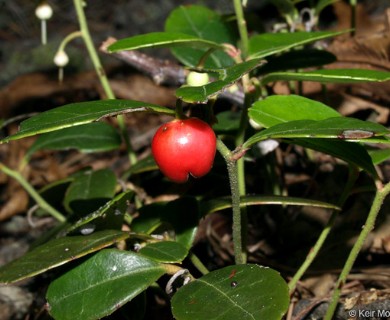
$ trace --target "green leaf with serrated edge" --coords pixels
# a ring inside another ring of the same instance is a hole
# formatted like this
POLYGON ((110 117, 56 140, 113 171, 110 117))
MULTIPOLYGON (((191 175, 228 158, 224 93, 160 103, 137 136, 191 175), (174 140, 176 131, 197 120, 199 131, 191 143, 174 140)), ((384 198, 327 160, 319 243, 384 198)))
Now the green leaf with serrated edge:
POLYGON ((268 96, 266 99, 255 102, 249 109, 249 117, 259 124, 266 128, 273 126, 280 123, 297 120, 304 120, 308 119, 313 120, 322 120, 334 117, 341 116, 337 111, 321 103, 301 96, 293 95, 284 96, 284 95, 268 96))
POLYGON ((27 253, 19 259, 15 260, 8 264, 0 267, 0 283, 4 284, 16 282, 42 273, 48 270, 59 266, 101 249, 128 238, 129 234, 124 232, 111 230, 105 230, 86 236, 82 236, 64 237, 52 240, 38 247, 27 253))
POLYGON ((390 148, 386 149, 381 149, 369 150, 368 152, 374 164, 377 165, 381 163, 390 159, 390 148))
POLYGON ((95 171, 88 171, 75 178, 69 186, 64 199, 64 205, 67 210, 78 214, 87 214, 98 209, 102 205, 104 204, 115 195, 115 191, 117 180, 113 171, 108 169, 102 169, 95 171))
POLYGON ((155 203, 141 207, 139 211, 139 216, 133 220, 131 227, 133 232, 140 233, 144 233, 149 234, 153 233, 156 229, 164 224, 168 228, 174 231, 175 235, 175 240, 188 249, 190 249, 194 240, 198 224, 199 212, 199 206, 197 200, 192 197, 183 197, 173 201, 156 203, 155 203))
POLYGON ((184 46, 196 48, 204 48, 208 49, 211 48, 222 49, 224 48, 221 44, 208 40, 197 37, 193 35, 183 33, 165 32, 154 32, 152 33, 138 35, 131 37, 119 40, 114 43, 108 47, 108 52, 115 52, 125 50, 133 50, 157 47, 167 47, 184 46))
MULTIPOLYGON (((302 198, 281 196, 270 196, 252 195, 250 196, 242 196, 240 202, 240 206, 244 207, 248 206, 265 205, 281 205, 308 206, 325 208, 337 210, 341 210, 338 206, 328 203, 320 201, 306 199, 302 198)), ((232 207, 231 198, 229 197, 225 197, 221 198, 216 198, 205 202, 201 202, 201 212, 202 216, 204 216, 211 213, 230 208, 232 207)))
POLYGON ((375 136, 382 136, 390 133, 388 129, 379 124, 353 118, 341 117, 335 117, 317 121, 313 120, 298 120, 280 123, 257 133, 251 137, 243 144, 243 148, 247 148, 258 142, 268 139, 289 138, 333 138, 345 140, 361 141, 361 140, 375 136))
POLYGON ((242 319, 261 320, 265 319, 270 320, 280 320, 286 312, 289 304, 289 299, 288 286, 278 272, 272 269, 252 264, 242 265, 229 266, 209 273, 194 281, 180 288, 172 298, 172 311, 175 319, 180 320, 206 319, 211 320, 217 319, 221 320, 242 319))
POLYGON ((348 32, 348 30, 344 31, 338 32, 326 32, 322 31, 318 32, 306 32, 284 33, 265 33, 254 36, 250 38, 249 43, 249 59, 258 58, 263 58, 273 54, 281 52, 292 48, 298 46, 319 40, 323 39, 337 36, 346 32, 348 32))
POLYGON ((311 149, 319 151, 345 161, 345 162, 350 163, 370 173, 373 177, 377 177, 376 171, 371 159, 366 150, 363 146, 357 143, 350 142, 337 140, 323 139, 307 138, 309 139, 294 139, 289 142, 311 149))
POLYGON ((347 83, 370 82, 381 82, 390 80, 390 72, 373 70, 355 69, 323 69, 319 70, 302 72, 277 72, 268 74, 261 79, 261 83, 264 85, 271 82, 280 81, 310 81, 324 83, 347 83))
POLYGON ((66 128, 59 131, 50 132, 41 135, 28 150, 26 156, 29 157, 35 152, 39 150, 61 150, 76 149, 83 152, 94 152, 107 151, 119 148, 121 143, 121 138, 116 129, 104 122, 97 122, 78 126, 66 128))
MULTIPOLYGON (((235 45, 237 38, 232 30, 220 15, 206 7, 195 5, 189 6, 180 6, 173 10, 166 21, 165 27, 165 31, 170 32, 177 33, 177 32, 195 36, 195 37, 221 44, 228 43, 235 45)), ((208 49, 187 48, 174 48, 171 50, 175 57, 186 66, 196 67, 208 49)), ((224 67, 229 66, 234 64, 234 60, 224 52, 220 51, 214 51, 209 56, 203 65, 207 68, 224 67)))
POLYGON ((218 122, 213 125, 213 129, 217 132, 225 132, 238 130, 239 128, 241 113, 239 112, 228 111, 224 111, 216 115, 217 121, 218 122))
POLYGON ((111 249, 107 249, 101 251, 73 269, 64 274, 52 282, 49 287, 46 296, 48 303, 48 309, 51 316, 58 320, 72 320, 77 319, 90 320, 99 319, 110 314, 141 293, 162 276, 165 272, 164 268, 159 264, 147 258, 135 253, 111 249))
POLYGON ((0 143, 3 143, 22 138, 35 135, 42 133, 54 131, 73 126, 94 122, 106 117, 133 112, 153 112, 174 115, 175 111, 164 107, 144 102, 125 100, 100 100, 88 102, 74 103, 52 109, 32 117, 22 122, 19 131, 15 134, 0 140, 0 143))
POLYGON ((97 210, 85 216, 66 228, 60 235, 69 234, 79 234, 77 233, 86 234, 109 228, 114 229, 120 229, 122 224, 124 215, 128 207, 134 196, 134 191, 127 191, 117 195, 111 200, 97 210))
POLYGON ((176 96, 186 102, 191 103, 206 103, 209 98, 216 95, 224 89, 238 81, 241 77, 249 72, 263 63, 263 60, 253 59, 227 68, 222 71, 220 69, 219 71, 215 70, 217 72, 221 75, 219 80, 214 81, 202 86, 193 87, 189 86, 183 86, 176 90, 176 96))
POLYGON ((285 70, 293 70, 321 66, 335 62, 338 59, 335 55, 327 51, 318 49, 296 49, 278 55, 267 57, 267 63, 256 70, 256 75, 268 74, 268 73, 285 70))
POLYGON ((163 241, 157 242, 147 244, 147 245, 139 250, 139 253, 153 260, 163 263, 179 263, 184 260, 188 253, 188 249, 184 247, 184 246, 177 242, 171 241, 163 241))

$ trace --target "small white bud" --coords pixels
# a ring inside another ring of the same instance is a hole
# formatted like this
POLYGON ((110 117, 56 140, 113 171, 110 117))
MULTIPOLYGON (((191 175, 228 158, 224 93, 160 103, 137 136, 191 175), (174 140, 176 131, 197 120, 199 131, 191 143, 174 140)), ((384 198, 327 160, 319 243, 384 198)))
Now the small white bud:
POLYGON ((53 10, 51 6, 50 5, 46 3, 42 3, 36 8, 35 13, 39 20, 47 20, 51 18, 53 14, 53 10))
POLYGON ((54 64, 59 67, 63 67, 67 65, 69 61, 69 58, 65 51, 62 50, 57 52, 54 58, 54 64))
POLYGON ((279 145, 279 142, 273 139, 267 139, 269 140, 264 140, 258 143, 257 146, 260 152, 263 156, 269 153, 274 151, 279 145))
POLYGON ((190 71, 187 77, 187 84, 190 86, 202 86, 208 83, 209 81, 209 77, 207 73, 201 73, 193 71, 190 71))

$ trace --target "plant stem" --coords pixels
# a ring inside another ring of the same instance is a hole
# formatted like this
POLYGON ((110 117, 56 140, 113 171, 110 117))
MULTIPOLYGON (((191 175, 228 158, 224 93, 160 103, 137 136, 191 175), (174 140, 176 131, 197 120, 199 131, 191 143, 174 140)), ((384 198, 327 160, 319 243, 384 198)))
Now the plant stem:
MULTIPOLYGON (((74 0, 74 4, 76 11, 80 27, 80 30, 88 52, 95 69, 105 93, 108 99, 115 99, 115 96, 110 85, 105 72, 102 66, 96 50, 93 43, 92 38, 90 34, 83 6, 84 0, 74 0)), ((137 161, 136 155, 131 145, 128 134, 123 115, 119 115, 117 118, 119 127, 127 148, 130 163, 134 165, 137 161)))
POLYGON ((46 45, 47 43, 47 20, 41 20, 41 41, 42 45, 46 45))
POLYGON ((84 34, 80 31, 75 31, 66 36, 62 41, 57 51, 64 51, 65 49, 65 48, 69 42, 79 37, 82 37, 83 35, 84 34))
POLYGON ((40 207, 46 211, 60 222, 65 222, 66 218, 59 212, 43 199, 40 195, 24 178, 20 173, 11 169, 3 164, 0 163, 0 170, 20 183, 22 186, 28 193, 37 203, 40 207))
MULTIPOLYGON (((327 223, 316 242, 309 252, 305 259, 305 260, 288 284, 289 288, 290 294, 292 294, 296 287, 297 283, 310 266, 318 254, 329 234, 334 225, 336 218, 338 214, 338 211, 334 210, 331 215, 327 223)), ((338 202, 338 206, 342 207, 348 197, 353 186, 358 176, 358 171, 356 167, 351 165, 349 168, 349 173, 347 182, 342 194, 338 202)))
POLYGON ((103 68, 101 64, 96 50, 93 43, 89 30, 86 17, 84 11, 83 5, 84 1, 80 0, 74 0, 74 4, 76 11, 80 28, 81 33, 90 57, 100 81, 106 94, 108 99, 116 99, 109 83, 107 77, 103 68))
POLYGON ((242 54, 243 58, 246 58, 248 54, 249 48, 249 41, 247 28, 242 5, 241 0, 234 0, 234 8, 239 32, 241 41, 241 46, 242 54))
POLYGON ((165 272, 169 275, 173 275, 179 271, 184 269, 183 268, 179 266, 172 264, 165 263, 160 265, 165 269, 165 272))
MULTIPOLYGON (((246 253, 247 215, 246 208, 240 209, 240 196, 244 196, 246 193, 245 176, 245 169, 244 158, 242 157, 236 161, 226 159, 231 187, 233 210, 233 238, 235 249, 235 256, 236 264, 242 263, 246 263, 246 253)), ((249 40, 246 22, 243 9, 242 0, 233 0, 235 13, 237 21, 237 26, 239 31, 241 42, 241 57, 237 57, 241 60, 245 60, 249 52, 249 40)), ((250 106, 250 82, 249 75, 245 74, 242 79, 245 95, 245 99, 240 121, 240 126, 235 141, 236 147, 239 147, 244 143, 246 130, 248 121, 248 116, 247 111, 250 106)))
MULTIPOLYGON (((239 128, 235 138, 235 145, 236 147, 240 147, 244 142, 245 138, 245 134, 248 122, 248 115, 247 111, 250 105, 250 100, 249 95, 250 94, 246 93, 245 98, 244 105, 243 109, 241 113, 239 128)), ((238 167, 238 179, 239 189, 240 195, 244 196, 246 193, 245 181, 245 177, 244 158, 242 157, 237 161, 238 167)))
MULTIPOLYGON (((250 105, 250 96, 247 92, 245 96, 244 106, 241 115, 239 129, 236 136, 235 141, 235 146, 239 148, 244 142, 245 138, 245 134, 248 122, 248 115, 247 111, 250 105)), ((238 188, 238 192, 240 196, 246 196, 245 170, 245 166, 244 157, 242 157, 236 161, 237 179, 238 188)), ((241 229, 242 236, 242 248, 246 248, 247 244, 246 242, 247 226, 247 208, 243 207, 241 210, 241 229)), ((243 81, 245 91, 247 87, 243 81)), ((242 80, 245 81, 245 79, 242 80)))
POLYGON ((203 54, 198 63, 196 67, 202 69, 203 69, 206 61, 211 54, 217 50, 215 48, 211 48, 209 49, 203 54))
MULTIPOLYGON (((243 9, 242 0, 234 0, 234 8, 241 41, 241 55, 236 58, 236 63, 239 63, 247 57, 249 52, 249 40, 246 22, 243 9)), ((240 125, 235 140, 236 147, 239 148, 244 143, 246 130, 248 121, 248 116, 247 111, 251 104, 251 93, 250 95, 251 85, 249 75, 245 74, 242 79, 245 96, 244 104, 240 120, 240 125)), ((239 196, 243 196, 246 194, 245 175, 245 169, 244 158, 242 157, 234 163, 227 161, 229 173, 229 178, 231 175, 235 176, 238 192, 238 208, 240 204, 240 200, 239 196)), ((240 210, 239 208, 235 210, 240 212, 240 219, 236 218, 236 223, 240 222, 240 230, 242 243, 240 243, 241 249, 246 247, 247 219, 246 206, 240 210)), ((246 260, 246 253, 242 253, 239 255, 243 256, 244 264, 246 260)), ((233 227, 235 224, 234 206, 233 209, 233 227)), ((237 262, 237 253, 236 256, 236 264, 237 262)), ((233 190, 232 195, 233 197, 233 190)))
POLYGON ((371 208, 361 232, 352 249, 342 270, 338 280, 335 287, 329 307, 325 316, 325 320, 331 320, 336 309, 343 285, 346 283, 347 277, 351 270, 355 261, 365 242, 370 232, 373 230, 377 216, 385 199, 390 192, 390 183, 387 183, 384 187, 382 186, 378 187, 375 197, 372 204, 371 208))
POLYGON ((237 162, 232 157, 232 153, 220 139, 217 140, 217 148, 226 161, 228 172, 231 191, 232 199, 233 223, 232 231, 233 239, 235 262, 237 264, 246 264, 246 254, 244 246, 246 236, 246 232, 243 232, 242 226, 242 222, 246 220, 246 212, 241 210, 240 205, 240 196, 238 182, 238 175, 237 162))
POLYGON ((209 273, 209 271, 202 262, 195 254, 191 252, 189 255, 190 260, 194 266, 198 269, 198 271, 202 273, 202 275, 209 273))
POLYGON ((351 27, 351 31, 350 34, 352 38, 355 34, 356 24, 356 9, 357 1, 355 0, 350 0, 351 12, 351 19, 350 23, 351 27))
POLYGON ((177 99, 176 102, 175 115, 176 119, 182 120, 180 119, 185 119, 185 116, 183 112, 182 101, 183 100, 177 99))

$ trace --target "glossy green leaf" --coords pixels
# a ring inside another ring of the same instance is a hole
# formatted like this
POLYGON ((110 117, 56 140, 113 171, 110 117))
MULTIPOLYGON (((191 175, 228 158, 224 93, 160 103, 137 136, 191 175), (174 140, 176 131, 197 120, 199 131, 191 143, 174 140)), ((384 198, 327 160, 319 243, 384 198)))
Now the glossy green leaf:
POLYGON ((0 140, 0 143, 3 143, 22 138, 42 133, 54 131, 73 126, 94 122, 106 117, 133 112, 152 112, 169 114, 174 115, 174 110, 144 102, 125 100, 99 100, 88 102, 74 103, 49 110, 23 121, 20 125, 20 130, 15 134, 0 140))
MULTIPOLYGON (((261 205, 285 205, 304 206, 308 206, 325 208, 337 210, 341 210, 338 206, 325 202, 307 199, 294 197, 278 196, 268 196, 253 195, 249 196, 245 196, 241 197, 240 205, 241 207, 261 205)), ((217 198, 201 203, 201 212, 202 216, 204 216, 211 213, 230 208, 232 207, 231 198, 229 197, 224 197, 222 198, 217 198)))
POLYGON ((289 304, 289 297, 288 288, 285 282, 279 273, 269 268, 249 264, 247 265, 240 265, 230 266, 211 272, 204 276, 180 288, 174 296, 172 300, 172 311, 175 319, 180 320, 206 319, 211 320, 217 320, 245 319, 256 320, 280 320, 286 312, 289 304))
POLYGON ((255 102, 249 110, 249 117, 259 124, 266 128, 285 122, 308 119, 313 120, 322 120, 334 117, 341 116, 337 111, 321 103, 301 96, 293 95, 276 95, 267 97, 266 99, 255 102))
POLYGON ((59 150, 76 149, 83 152, 92 152, 107 151, 119 148, 121 143, 121 138, 116 129, 104 122, 97 122, 78 126, 66 128, 59 131, 56 131, 43 134, 37 139, 27 152, 27 157, 29 157, 35 152, 39 150, 59 150))
POLYGON ((129 237, 128 233, 111 230, 106 230, 86 236, 80 236, 64 237, 52 240, 34 249, 18 259, 0 268, 0 283, 4 284, 11 283, 37 275, 46 271, 64 264, 113 244, 129 237))
POLYGON ((61 276, 51 283, 48 289, 46 297, 48 302, 48 309, 52 317, 58 320, 70 320, 79 319, 88 320, 99 319, 110 314, 141 293, 165 273, 164 268, 159 264, 147 258, 135 253, 131 252, 120 251, 115 249, 107 249, 99 252, 78 266, 61 276))
POLYGON ((159 169, 152 155, 138 161, 128 169, 124 175, 124 178, 127 178, 132 175, 155 170, 159 169))
POLYGON ((188 249, 184 247, 184 246, 177 242, 171 241, 163 241, 157 242, 147 244, 146 246, 140 249, 139 253, 153 260, 163 263, 179 263, 184 260, 188 253, 188 249))
POLYGON ((176 96, 186 102, 191 103, 206 103, 211 96, 216 96, 220 92, 240 79, 244 75, 248 73, 255 68, 262 64, 262 60, 254 59, 227 68, 222 70, 213 70, 221 74, 220 79, 202 86, 193 87, 189 86, 183 86, 176 91, 176 96))
POLYGON ((303 146, 309 148, 329 154, 359 167, 376 176, 376 172, 371 160, 366 150, 363 146, 339 140, 366 141, 371 141, 371 137, 389 134, 389 131, 384 127, 378 124, 352 118, 338 117, 316 121, 312 120, 299 120, 277 124, 250 137, 243 145, 244 149, 260 141, 270 138, 295 138, 292 142, 303 146), (319 137, 332 139, 334 140, 318 139, 319 137))
POLYGON ((243 146, 244 148, 249 147, 255 143, 268 139, 287 138, 333 138, 345 140, 353 140, 357 141, 374 136, 379 136, 389 134, 390 132, 387 128, 379 124, 348 117, 335 117, 317 121, 313 120, 297 120, 278 124, 257 133, 248 139, 243 146))
POLYGON ((267 63, 256 70, 256 74, 259 75, 265 74, 277 71, 302 69, 306 68, 322 66, 328 64, 335 62, 337 60, 336 56, 329 52, 324 50, 314 49, 305 49, 297 49, 293 50, 277 55, 271 56, 267 58, 267 63))
POLYGON ((73 180, 73 176, 69 176, 63 179, 54 181, 45 185, 42 189, 39 190, 40 195, 51 205, 55 207, 60 207, 62 204, 66 191, 70 184, 73 180))
POLYGON ((135 218, 132 222, 131 227, 133 231, 139 234, 146 234, 150 235, 159 227, 163 225, 163 221, 168 219, 165 217, 168 216, 169 212, 166 207, 168 202, 156 202, 154 203, 145 205, 140 208, 139 216, 135 218))
POLYGON ((132 223, 131 227, 134 232, 150 234, 156 231, 158 227, 165 226, 163 230, 173 230, 175 234, 175 240, 184 246, 185 248, 190 249, 194 240, 198 224, 199 212, 199 206, 197 200, 191 197, 183 197, 176 200, 169 202, 154 203, 140 208, 140 214, 132 223))
POLYGON ((320 40, 327 38, 334 37, 343 33, 347 31, 337 32, 330 32, 320 31, 318 32, 306 32, 284 33, 265 33, 254 36, 250 38, 249 45, 249 51, 250 55, 249 58, 263 58, 267 56, 287 50, 297 46, 320 40))
POLYGON ((70 226, 69 226, 60 234, 87 234, 101 230, 110 229, 120 229, 122 225, 123 219, 129 205, 133 199, 134 195, 134 191, 128 190, 130 191, 123 192, 117 195, 111 200, 106 203, 95 211, 83 217, 75 222, 70 226))
POLYGON ((361 142, 367 143, 384 144, 390 144, 390 136, 380 136, 376 137, 373 137, 365 139, 361 142))
POLYGON ((152 33, 137 35, 132 37, 119 40, 114 43, 108 47, 108 52, 115 52, 125 50, 132 50, 149 48, 156 47, 169 47, 182 46, 196 48, 204 48, 208 49, 210 48, 223 49, 222 45, 215 42, 197 37, 193 35, 181 33, 167 32, 154 32, 152 33))
POLYGON ((380 149, 372 150, 368 151, 369 154, 372 160, 375 165, 379 164, 390 159, 390 148, 386 149, 380 149))
MULTIPOLYGON (((208 40, 214 43, 222 44, 226 43, 235 44, 236 38, 232 31, 219 14, 205 7, 196 5, 189 6, 180 6, 173 10, 166 21, 165 27, 165 31, 173 33, 182 33, 194 36, 201 39, 208 40)), ((173 48, 172 51, 176 58, 185 65, 193 67, 197 66, 208 49, 180 48, 173 48)), ((223 51, 216 51, 211 53, 204 63, 205 68, 219 68, 229 66, 235 62, 223 51)))
POLYGON ((239 129, 240 120, 240 116, 241 116, 239 112, 235 112, 228 110, 230 111, 224 111, 220 113, 218 113, 216 117, 218 122, 213 125, 213 129, 217 132, 224 132, 235 131, 239 129))
POLYGON ((79 176, 74 179, 67 190, 64 201, 64 205, 69 212, 73 212, 85 215, 96 210, 114 196, 117 180, 114 172, 108 169, 103 169, 101 170, 84 172, 79 176))
POLYGON ((377 175, 376 171, 371 159, 366 150, 363 146, 357 143, 350 142, 338 140, 308 138, 306 139, 293 139, 292 142, 301 146, 328 154, 337 158, 343 160, 348 163, 352 164, 368 172, 374 177, 378 176, 377 175))
POLYGON ((280 81, 310 81, 324 83, 347 83, 370 82, 381 82, 390 80, 390 72, 373 70, 355 69, 323 69, 319 70, 302 72, 277 72, 268 74, 261 79, 263 85, 271 82, 280 81))

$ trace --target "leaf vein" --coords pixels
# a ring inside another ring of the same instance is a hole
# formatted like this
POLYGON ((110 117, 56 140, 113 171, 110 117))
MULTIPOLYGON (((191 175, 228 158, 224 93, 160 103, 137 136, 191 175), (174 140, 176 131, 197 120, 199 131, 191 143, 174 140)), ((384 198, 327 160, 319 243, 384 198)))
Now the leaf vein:
POLYGON ((207 282, 203 280, 199 279, 197 280, 201 282, 208 286, 212 287, 213 289, 217 291, 223 296, 230 301, 233 305, 234 306, 243 311, 244 313, 249 315, 253 320, 255 320, 254 316, 246 310, 243 308, 238 304, 224 292, 215 286, 214 286, 207 282))

